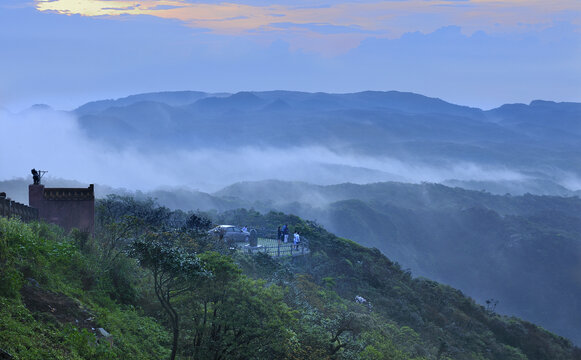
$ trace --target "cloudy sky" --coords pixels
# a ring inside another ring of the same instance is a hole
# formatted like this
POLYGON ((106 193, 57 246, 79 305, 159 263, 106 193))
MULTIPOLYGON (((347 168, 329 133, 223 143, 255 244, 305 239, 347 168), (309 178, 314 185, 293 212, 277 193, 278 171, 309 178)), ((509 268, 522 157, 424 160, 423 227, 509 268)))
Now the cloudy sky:
POLYGON ((45 103, 59 109, 71 109, 91 100, 120 97, 137 93, 170 90, 198 90, 211 92, 279 89, 332 92, 352 92, 366 90, 395 90, 415 92, 461 104, 489 108, 505 103, 543 99, 561 101, 581 101, 581 2, 577 0, 409 0, 389 1, 367 0, 283 0, 275 1, 253 0, 232 1, 188 0, 1 0, 0 5, 0 107, 16 112, 36 103, 45 103))

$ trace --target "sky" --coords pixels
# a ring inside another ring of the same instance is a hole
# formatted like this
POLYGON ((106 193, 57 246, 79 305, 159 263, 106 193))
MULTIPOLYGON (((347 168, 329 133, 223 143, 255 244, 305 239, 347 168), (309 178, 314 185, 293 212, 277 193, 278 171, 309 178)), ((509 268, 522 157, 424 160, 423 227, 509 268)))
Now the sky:
POLYGON ((116 98, 143 92, 186 90, 229 92, 276 89, 341 93, 369 90, 390 90, 409 91, 443 99, 449 102, 488 109, 506 103, 528 103, 533 99, 581 102, 581 2, 577 0, 408 0, 390 1, 364 0, 281 0, 277 1, 249 0, 238 1, 180 0, 3 0, 0 4, 0 107, 16 113, 34 104, 43 103, 58 109, 69 110, 93 100, 116 98))

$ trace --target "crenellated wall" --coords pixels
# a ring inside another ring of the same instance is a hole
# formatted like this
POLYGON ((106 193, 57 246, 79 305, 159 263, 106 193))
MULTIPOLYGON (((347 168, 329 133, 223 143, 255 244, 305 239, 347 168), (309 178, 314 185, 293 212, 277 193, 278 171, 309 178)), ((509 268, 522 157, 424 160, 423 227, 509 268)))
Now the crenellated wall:
POLYGON ((8 198, 4 197, 0 197, 0 216, 9 217, 15 216, 19 218, 24 221, 33 221, 39 219, 39 214, 38 209, 30 207, 12 200, 8 198))

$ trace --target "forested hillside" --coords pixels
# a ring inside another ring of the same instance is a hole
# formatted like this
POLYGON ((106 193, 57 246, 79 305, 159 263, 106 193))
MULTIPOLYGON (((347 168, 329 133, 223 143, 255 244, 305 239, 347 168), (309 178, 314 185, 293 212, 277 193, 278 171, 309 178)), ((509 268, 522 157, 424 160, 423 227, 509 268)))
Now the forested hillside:
POLYGON ((333 232, 369 247, 375 247, 413 272, 454 286, 482 302, 491 297, 499 301, 498 310, 503 313, 513 314, 534 322, 581 343, 581 335, 577 320, 581 315, 577 300, 581 295, 581 284, 578 277, 581 260, 581 199, 574 197, 541 196, 528 194, 521 196, 499 195, 432 184, 381 183, 362 185, 348 184, 317 186, 301 183, 272 182, 238 183, 215 194, 222 198, 261 210, 279 209, 318 221, 333 232))
POLYGON ((69 235, 49 225, 0 219, 0 345, 2 356, 17 359, 57 358, 68 359, 154 359, 175 357, 182 359, 279 359, 581 359, 581 351, 565 339, 525 321, 496 314, 493 304, 480 305, 453 288, 422 278, 416 278, 379 252, 331 234, 318 225, 284 213, 271 212, 264 215, 252 210, 237 210, 208 214, 214 222, 244 224, 264 232, 284 223, 301 232, 311 248, 310 256, 276 259, 260 254, 245 254, 231 249, 221 241, 205 236, 205 231, 211 224, 202 213, 173 211, 149 201, 113 196, 98 202, 97 232, 95 239, 74 231, 69 235), (355 302, 356 295, 364 298, 365 302, 355 302))
MULTIPOLYGON (((238 183, 213 194, 184 190, 163 190, 147 193, 135 193, 138 198, 153 196, 162 204, 174 209, 220 212, 238 208, 252 208, 264 212, 273 210, 296 214, 306 219, 314 219, 332 232, 366 246, 373 247, 411 271, 415 276, 423 276, 458 288, 481 303, 491 298, 498 301, 497 312, 518 316, 580 343, 581 337, 577 320, 581 315, 577 300, 581 294, 581 287, 578 276, 581 259, 581 200, 577 197, 540 196, 529 194, 522 196, 500 195, 430 184, 377 183, 364 185, 348 184, 321 186, 297 182, 267 181, 238 183)), ((24 187, 22 182, 5 183, 1 186, 24 187)))

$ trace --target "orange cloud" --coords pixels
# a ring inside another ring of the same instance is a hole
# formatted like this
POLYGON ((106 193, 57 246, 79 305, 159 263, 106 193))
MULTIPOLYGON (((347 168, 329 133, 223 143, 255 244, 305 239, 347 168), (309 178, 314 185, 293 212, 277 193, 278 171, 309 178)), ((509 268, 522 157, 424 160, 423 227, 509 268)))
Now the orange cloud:
MULTIPOLYGON (((178 19, 188 26, 207 29, 218 34, 240 35, 291 32, 300 37, 315 38, 328 36, 336 38, 338 33, 342 33, 349 38, 363 38, 371 33, 376 36, 394 38, 408 32, 420 31, 426 33, 431 32, 443 26, 454 25, 462 27, 463 31, 470 33, 478 30, 493 31, 513 31, 521 25, 548 26, 568 13, 581 12, 578 0, 468 0, 464 1, 442 0, 423 0, 389 1, 362 3, 343 2, 328 7, 312 8, 299 8, 287 5, 277 4, 265 6, 257 6, 233 3, 190 3, 183 0, 146 0, 140 1, 118 0, 35 0, 36 10, 54 12, 67 15, 98 16, 147 15, 168 19, 178 19), (281 28, 278 23, 304 25, 300 27, 288 26, 281 28), (329 33, 329 26, 335 27, 333 32, 329 33), (317 23, 327 27, 316 27, 317 23)), ((577 26, 581 25, 579 17, 571 16, 572 20, 577 26)))

